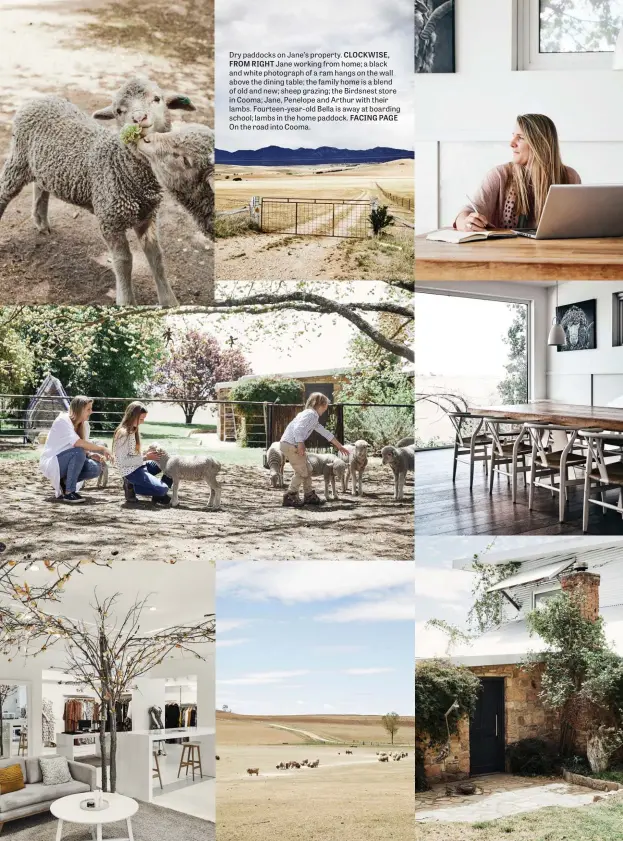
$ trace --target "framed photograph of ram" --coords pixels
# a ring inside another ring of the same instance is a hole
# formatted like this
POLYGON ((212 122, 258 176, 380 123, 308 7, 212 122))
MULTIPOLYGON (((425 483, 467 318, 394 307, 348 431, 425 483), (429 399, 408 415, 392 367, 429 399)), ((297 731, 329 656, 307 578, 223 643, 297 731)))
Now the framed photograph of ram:
POLYGON ((416 73, 455 73, 455 0, 415 0, 414 5, 415 27, 414 58, 416 73))
POLYGON ((556 318, 563 328, 565 335, 565 344, 558 346, 558 352, 574 351, 592 349, 596 349, 596 298, 585 301, 556 307, 556 318))

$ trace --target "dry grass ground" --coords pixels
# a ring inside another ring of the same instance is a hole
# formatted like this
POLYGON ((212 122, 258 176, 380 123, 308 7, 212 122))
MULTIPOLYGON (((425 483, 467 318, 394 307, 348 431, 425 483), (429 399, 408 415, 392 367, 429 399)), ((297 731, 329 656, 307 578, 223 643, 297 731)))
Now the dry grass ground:
MULTIPOLYGON (((190 96, 198 110, 185 118, 212 124, 213 116, 213 17, 211 0, 183 0, 173 5, 167 0, 136 0, 77 2, 73 0, 17 0, 3 10, 0 35, 0 167, 8 153, 11 125, 15 112, 22 102, 36 95, 53 93, 64 96, 88 113, 109 103, 111 94, 123 80, 133 75, 149 75, 166 89, 178 90, 190 96)), ((114 279, 107 250, 91 213, 50 198, 51 236, 40 234, 31 223, 32 186, 28 186, 10 204, 0 222, 0 303, 114 304, 114 279)), ((208 303, 213 297, 213 248, 182 207, 166 195, 160 214, 160 233, 170 282, 181 304, 208 303)), ((134 281, 139 305, 156 303, 155 285, 134 234, 129 237, 135 260, 134 281)))
MULTIPOLYGON (((83 492, 88 502, 74 507, 56 501, 50 484, 39 471, 37 461, 0 459, 0 490, 4 502, 0 517, 0 540, 8 545, 7 554, 13 560, 77 559, 178 560, 201 558, 224 559, 260 559, 408 560, 413 558, 413 510, 412 483, 407 487, 405 502, 393 502, 393 476, 374 458, 364 477, 364 498, 347 495, 320 508, 287 509, 282 507, 282 491, 270 487, 267 471, 260 467, 224 463, 219 478, 224 484, 220 511, 208 511, 209 487, 204 483, 182 483, 178 508, 155 507, 147 497, 137 503, 125 503, 120 476, 112 469, 108 488, 98 490, 93 483, 83 492)), ((323 495, 323 485, 316 488, 323 495)))
MULTIPOLYGON (((373 732, 383 738, 379 717, 350 716, 242 717, 217 714, 217 818, 219 841, 274 841, 285 837, 294 841, 382 841, 413 841, 413 751, 407 747, 410 757, 399 762, 379 763, 375 747, 356 747, 353 755, 346 755, 344 746, 337 744, 299 743, 296 733, 269 727, 270 722, 315 733, 331 731, 337 734, 351 732, 364 739, 373 732), (274 767, 282 761, 320 760, 319 768, 279 771, 274 767), (259 777, 250 777, 245 771, 250 767, 259 767, 259 777), (274 735, 285 744, 274 744, 274 735)), ((405 733, 413 734, 414 729, 405 727, 405 733)))
POLYGON ((310 279, 409 279, 413 271, 413 228, 399 224, 400 220, 413 221, 413 212, 392 201, 386 194, 413 200, 413 160, 400 160, 383 164, 358 165, 340 170, 317 167, 243 167, 217 166, 215 191, 217 210, 229 210, 247 205, 253 196, 295 198, 378 199, 381 204, 387 204, 398 223, 388 229, 384 237, 367 239, 281 233, 266 233, 248 230, 216 241, 217 278, 221 280, 310 279))

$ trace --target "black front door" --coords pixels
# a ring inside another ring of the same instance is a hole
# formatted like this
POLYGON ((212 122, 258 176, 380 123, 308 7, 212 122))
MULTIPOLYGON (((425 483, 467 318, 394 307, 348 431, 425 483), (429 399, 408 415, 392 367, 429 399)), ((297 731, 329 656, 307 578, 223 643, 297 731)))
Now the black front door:
POLYGON ((505 728, 504 705, 504 678, 481 678, 481 688, 475 712, 470 723, 470 775, 477 775, 505 771, 505 728))

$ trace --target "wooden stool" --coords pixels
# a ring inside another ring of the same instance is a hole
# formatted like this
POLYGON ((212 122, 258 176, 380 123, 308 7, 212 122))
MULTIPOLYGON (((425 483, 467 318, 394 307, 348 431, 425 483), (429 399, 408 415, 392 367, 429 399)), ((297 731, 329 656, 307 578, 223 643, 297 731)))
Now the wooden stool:
POLYGON ((22 728, 20 732, 20 736, 18 750, 18 756, 22 755, 25 756, 27 755, 28 746, 27 735, 27 728, 22 728))
POLYGON ((152 775, 152 779, 158 778, 161 790, 163 790, 163 785, 159 765, 159 759, 157 751, 153 751, 153 757, 155 762, 155 766, 152 770, 153 774, 152 775))
POLYGON ((201 778, 203 776, 201 762, 200 744, 189 742, 182 745, 182 754, 178 771, 178 780, 180 775, 182 768, 186 767, 186 776, 188 776, 188 769, 191 768, 194 782, 195 776, 195 769, 198 768, 201 778))

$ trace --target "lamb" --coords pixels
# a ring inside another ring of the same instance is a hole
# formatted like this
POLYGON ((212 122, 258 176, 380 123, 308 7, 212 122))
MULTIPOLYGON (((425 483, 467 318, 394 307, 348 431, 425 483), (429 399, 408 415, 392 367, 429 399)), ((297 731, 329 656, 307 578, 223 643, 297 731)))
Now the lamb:
POLYGON ((247 771, 248 775, 250 776, 254 775, 259 776, 259 768, 248 768, 247 771))
MULTIPOLYGON (((130 227, 134 229, 149 264, 157 289, 158 301, 161 306, 177 306, 177 300, 166 278, 157 227, 157 212, 162 199, 162 189, 147 158, 138 149, 135 143, 122 143, 118 132, 112 132, 99 125, 69 101, 61 97, 50 95, 27 101, 18 111, 15 117, 9 155, 0 174, 0 219, 9 203, 29 183, 34 182, 33 221, 40 233, 49 234, 48 205, 50 195, 94 213, 111 255, 116 282, 116 304, 135 305, 135 297, 132 285, 132 255, 126 233, 130 227)), ((97 120, 115 120, 119 129, 128 123, 140 127, 142 131, 169 132, 171 125, 170 109, 197 110, 188 97, 175 93, 165 94, 155 82, 139 77, 127 80, 112 97, 112 103, 91 115, 97 120)))
POLYGON ((390 466, 394 474, 394 500, 399 501, 404 500, 404 488, 407 472, 414 470, 414 444, 406 447, 399 447, 387 446, 383 447, 381 451, 382 463, 390 466))
MULTIPOLYGON (((108 486, 109 472, 109 468, 107 462, 103 457, 100 462, 101 468, 100 474, 97 479, 97 483, 96 487, 99 489, 104 489, 108 486)), ((106 441, 98 440, 93 443, 95 443, 101 446, 107 447, 106 441)))
POLYGON ((150 133, 138 141, 138 149, 149 160, 158 180, 180 203, 192 215, 201 231, 208 237, 213 237, 214 185, 214 131, 208 127, 200 124, 184 123, 169 133, 150 133))
POLYGON ((285 485, 284 476, 285 456, 281 451, 279 442, 273 442, 267 451, 266 456, 266 461, 270 474, 270 481, 273 488, 283 488, 285 485))
POLYGON ((353 484, 353 494, 363 496, 362 483, 362 476, 368 461, 368 456, 367 452, 370 445, 364 440, 360 439, 353 444, 349 444, 345 445, 349 453, 348 459, 344 456, 340 457, 348 464, 348 469, 345 473, 343 480, 343 493, 348 492, 349 481, 352 476, 353 484))
POLYGON ((208 506, 209 510, 217 510, 220 506, 222 487, 216 477, 221 469, 221 464, 216 460, 208 456, 190 456, 170 455, 157 445, 152 445, 148 452, 149 457, 158 463, 163 473, 173 479, 171 505, 175 508, 178 504, 178 494, 180 480, 199 481, 206 481, 210 487, 210 494, 208 506))
POLYGON ((325 489, 325 499, 330 500, 329 484, 331 484, 334 499, 338 499, 336 488, 336 478, 343 483, 346 471, 346 463, 336 456, 312 453, 308 453, 308 460, 312 469, 312 476, 323 476, 325 489))

